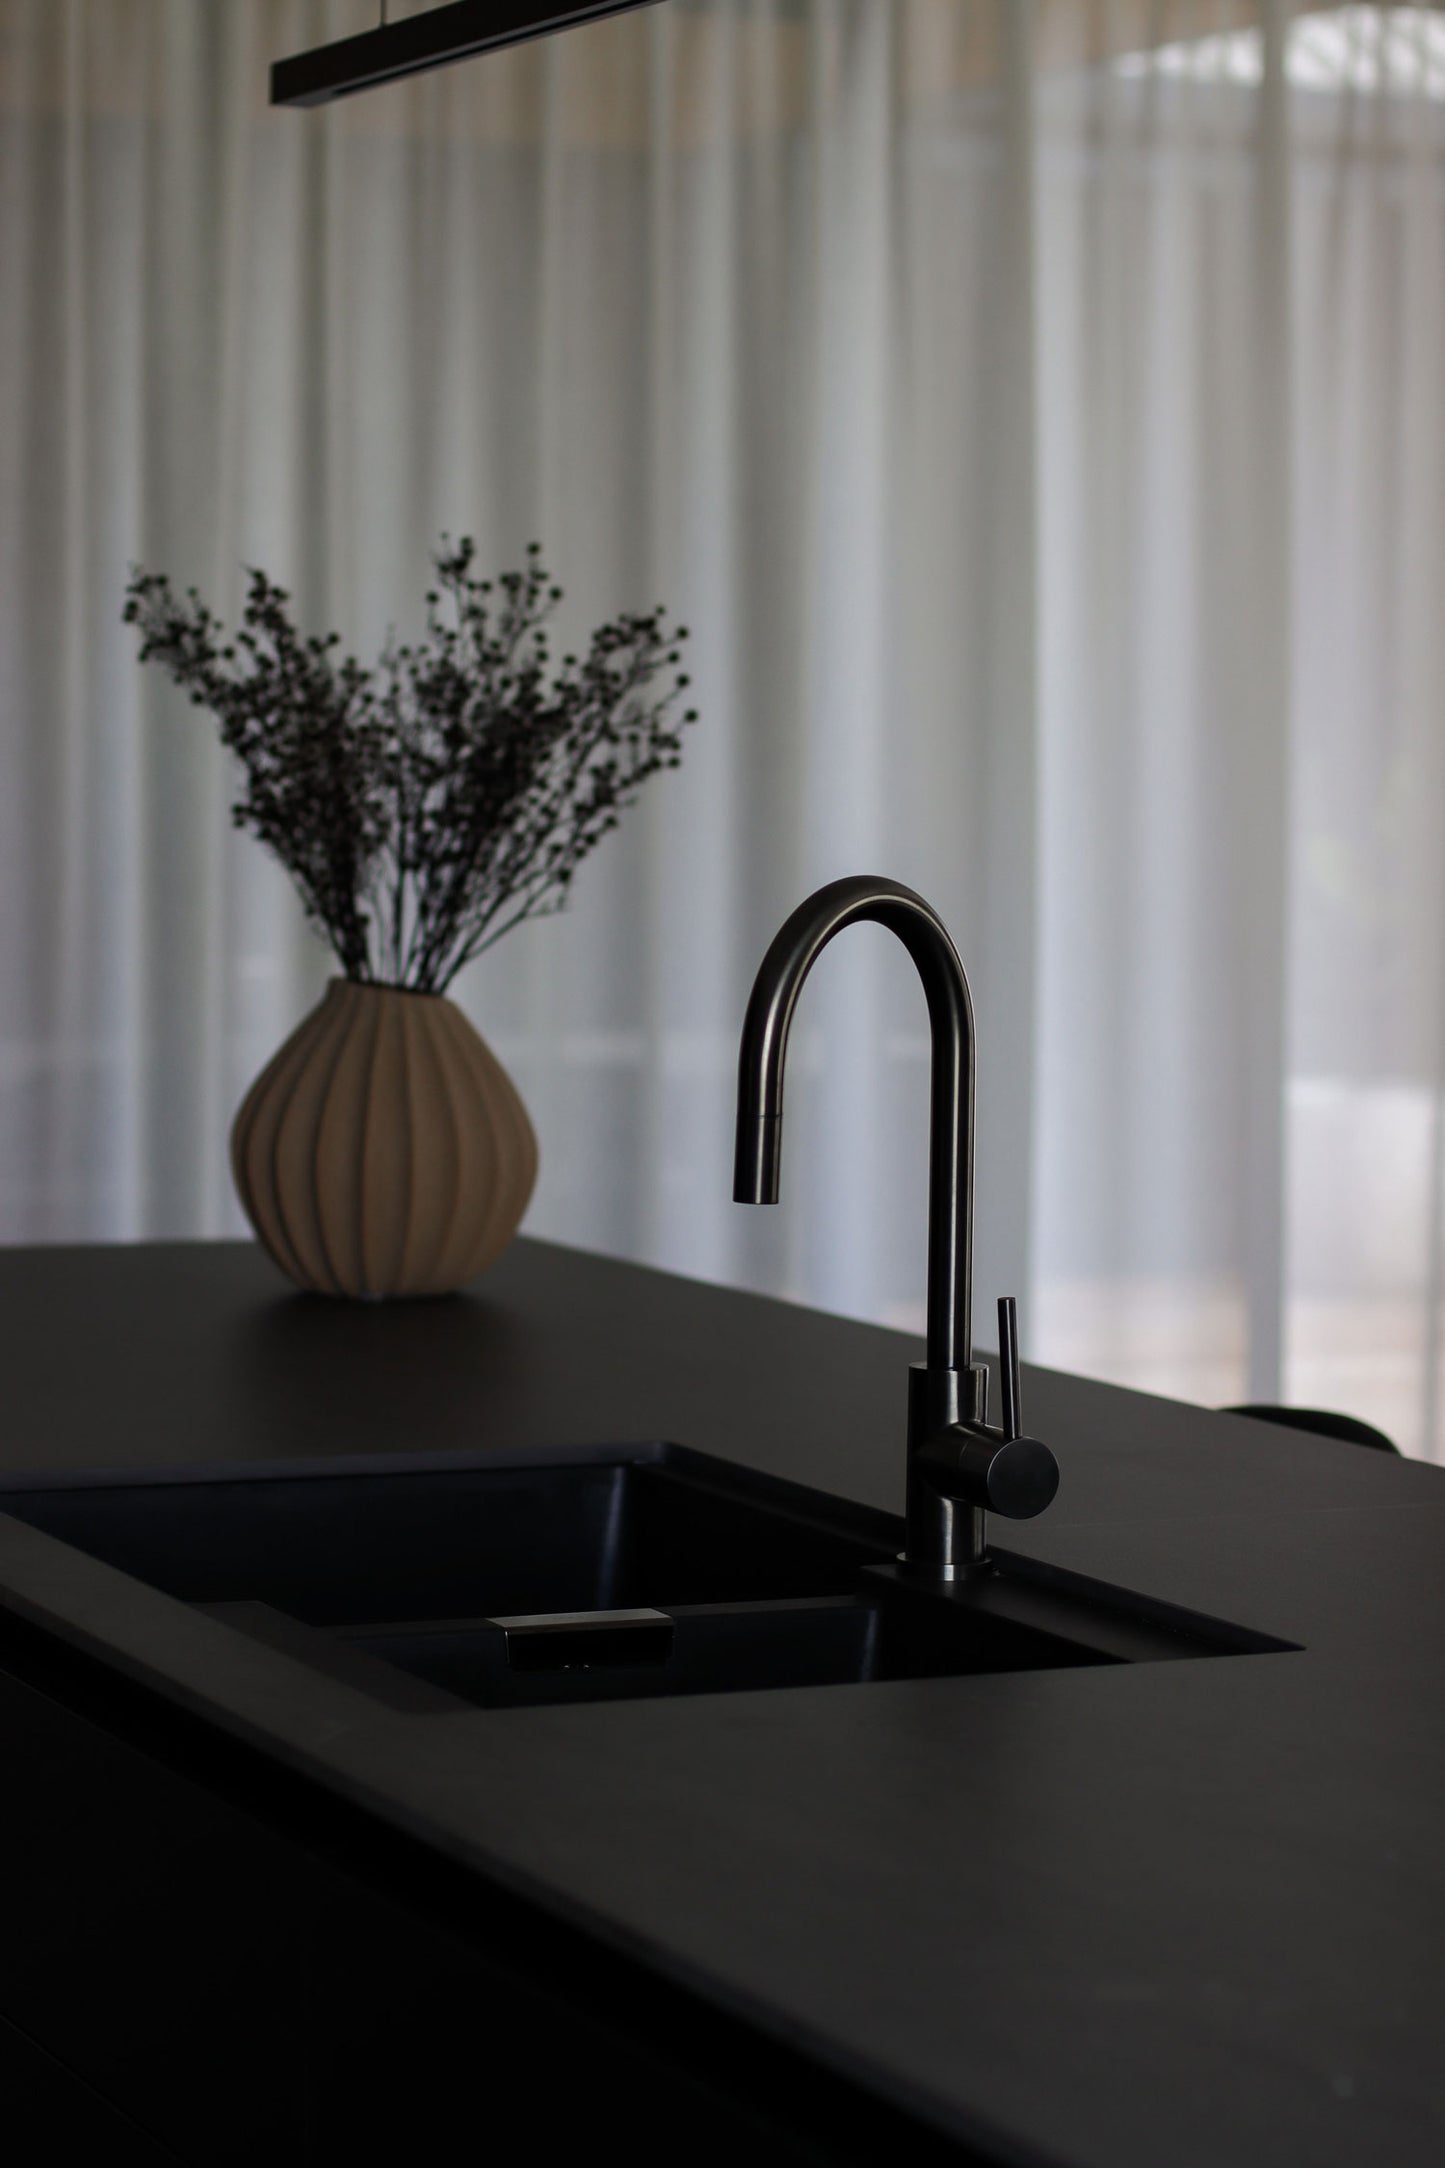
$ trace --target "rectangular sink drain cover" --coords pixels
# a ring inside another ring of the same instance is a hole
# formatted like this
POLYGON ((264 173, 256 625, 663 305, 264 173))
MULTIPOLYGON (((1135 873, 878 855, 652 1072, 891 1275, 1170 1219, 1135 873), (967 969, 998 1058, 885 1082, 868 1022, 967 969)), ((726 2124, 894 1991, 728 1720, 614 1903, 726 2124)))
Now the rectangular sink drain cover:
POLYGON ((508 1663, 513 1670, 533 1672, 609 1666, 618 1667, 666 1663, 672 1650, 674 1626, 670 1616, 654 1608, 638 1608, 497 1616, 487 1621, 505 1634, 508 1663))

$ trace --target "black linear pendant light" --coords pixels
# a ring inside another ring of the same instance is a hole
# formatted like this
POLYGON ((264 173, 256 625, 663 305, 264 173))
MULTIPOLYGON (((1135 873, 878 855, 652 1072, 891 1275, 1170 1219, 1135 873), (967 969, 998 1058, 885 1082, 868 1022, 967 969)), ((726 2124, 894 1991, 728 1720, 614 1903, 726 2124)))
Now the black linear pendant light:
POLYGON ((382 21, 373 29, 272 63, 269 101, 274 105, 315 105, 508 45, 648 4, 655 0, 558 0, 453 0, 388 24, 383 0, 382 21))

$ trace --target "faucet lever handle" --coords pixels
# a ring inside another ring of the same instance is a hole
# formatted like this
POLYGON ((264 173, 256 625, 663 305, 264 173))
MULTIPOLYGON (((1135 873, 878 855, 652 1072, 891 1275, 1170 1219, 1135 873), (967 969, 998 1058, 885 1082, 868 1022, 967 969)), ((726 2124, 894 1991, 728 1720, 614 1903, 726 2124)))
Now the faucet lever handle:
POLYGON ((1020 1369, 1018 1349, 1016 1297, 1006 1296, 998 1299, 999 1349, 1001 1393, 1001 1429, 1004 1440, 1013 1440, 1022 1435, 1021 1412, 1020 1369))
POLYGON ((1022 1434, 1016 1304, 1012 1296, 998 1302, 1002 1413, 1001 1427, 995 1431, 986 1424, 981 1406, 975 1418, 931 1424, 925 1395, 936 1374, 921 1364, 912 1373, 918 1392, 910 1412, 917 1444, 914 1462, 918 1475, 946 1498, 1013 1519, 1029 1519, 1046 1509, 1058 1489, 1059 1471, 1055 1456, 1043 1441, 1022 1434))

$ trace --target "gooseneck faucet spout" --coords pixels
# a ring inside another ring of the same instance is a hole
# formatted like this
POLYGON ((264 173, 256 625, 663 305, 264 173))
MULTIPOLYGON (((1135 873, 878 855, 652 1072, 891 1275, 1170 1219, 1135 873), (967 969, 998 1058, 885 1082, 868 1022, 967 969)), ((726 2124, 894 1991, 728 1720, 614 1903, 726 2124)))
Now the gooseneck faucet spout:
POLYGON ((818 891, 791 914, 770 945, 757 974, 745 1017, 740 1045, 734 1195, 737 1202, 772 1203, 778 1201, 785 1061, 791 1021, 803 983, 824 947, 842 930, 863 920, 879 923, 897 935, 912 956, 924 987, 931 1028, 931 1117, 928 1220, 927 1357, 929 1368, 967 1370, 971 1357, 973 1157, 975 1054, 972 1002, 964 968, 940 918, 920 896, 890 879, 858 876, 836 881, 818 891))
MULTIPOLYGON (((939 916, 918 894, 884 877, 857 876, 833 882, 805 901, 785 922, 762 960, 747 1007, 740 1044, 734 1194, 739 1203, 778 1201, 785 1065, 790 1026, 802 985, 824 947, 845 928, 861 921, 877 922, 896 934, 911 954, 925 991, 931 1029, 931 1065, 926 1362, 910 1372, 907 1569, 945 1580, 986 1558, 984 1507, 1022 1517, 1043 1509, 1057 1485, 1057 1468, 1047 1447, 1018 1435, 1016 1346, 1005 1391, 1005 1430, 993 1433, 986 1426, 987 1371, 971 1361, 971 1332, 975 1040, 971 997, 964 967, 939 916)), ((1013 1348, 1011 1301, 1007 1331, 1013 1348)))

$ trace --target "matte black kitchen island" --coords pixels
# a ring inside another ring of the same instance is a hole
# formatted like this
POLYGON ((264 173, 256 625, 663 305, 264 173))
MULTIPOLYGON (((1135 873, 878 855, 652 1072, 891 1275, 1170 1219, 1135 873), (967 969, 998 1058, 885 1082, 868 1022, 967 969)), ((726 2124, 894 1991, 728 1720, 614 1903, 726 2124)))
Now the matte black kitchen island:
MULTIPOLYGON (((229 2162, 453 2157, 440 2133, 466 2111, 453 2150, 539 2160, 579 2142, 659 2161, 939 2159, 1061 2164, 1436 2163, 1445 2153, 1444 1471, 1039 1371, 1027 1372, 1029 1422, 1058 1452, 1063 1486, 1042 1520, 998 1532, 1011 1550, 1295 1644, 1289 1653, 410 1718, 374 1709, 339 1684, 327 1722, 297 1725, 269 1652, 115 1574, 72 1591, 42 1538, 12 1520, 0 1525, 0 1731, 9 1894, 0 1994, 9 2098, 121 2157, 229 2162), (35 1622, 100 1600, 114 1663, 75 1654, 35 1622)), ((538 1243, 520 1242, 472 1296, 387 1309, 295 1297, 248 1244, 0 1252, 7 1393, 0 1459, 11 1487, 87 1471, 206 1470, 397 1455, 546 1453, 674 1441, 892 1515, 902 1510, 906 1337, 538 1243)))

